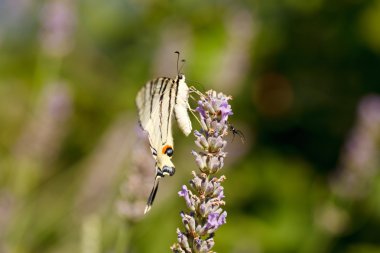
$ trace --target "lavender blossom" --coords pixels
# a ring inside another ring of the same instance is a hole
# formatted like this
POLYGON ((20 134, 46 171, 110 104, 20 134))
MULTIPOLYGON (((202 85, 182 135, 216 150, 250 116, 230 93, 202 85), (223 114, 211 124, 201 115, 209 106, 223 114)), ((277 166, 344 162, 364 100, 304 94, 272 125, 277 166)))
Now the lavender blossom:
POLYGON ((41 16, 42 30, 40 36, 41 43, 42 49, 44 53, 50 56, 59 58, 64 56, 68 54, 73 47, 74 41, 73 35, 75 31, 75 25, 76 21, 75 8, 74 2, 70 0, 53 0, 48 2, 43 6, 41 16))
POLYGON ((380 151, 380 96, 376 95, 368 95, 361 100, 358 109, 358 120, 350 135, 341 155, 338 169, 331 182, 333 190, 337 195, 345 198, 354 200, 363 198, 367 196, 372 184, 371 183, 374 177, 378 174, 378 170, 380 163, 379 157, 380 151))
POLYGON ((58 154, 68 130, 68 122, 71 115, 72 107, 71 95, 69 90, 68 85, 64 80, 47 84, 42 93, 39 103, 36 108, 33 116, 27 124, 14 149, 14 154, 17 158, 18 161, 25 161, 25 164, 35 164, 39 167, 48 167, 47 165, 56 158, 58 154))
POLYGON ((227 212, 221 208, 225 205, 224 198, 224 189, 221 183, 225 180, 225 176, 213 176, 223 167, 226 154, 224 150, 227 143, 223 138, 228 134, 228 118, 232 113, 231 107, 227 102, 232 98, 220 93, 210 90, 200 97, 196 111, 199 113, 202 129, 194 132, 196 138, 195 143, 202 151, 192 151, 196 163, 200 171, 198 173, 192 172, 193 178, 189 181, 190 185, 190 189, 184 184, 178 194, 184 198, 187 206, 190 211, 187 213, 181 212, 182 221, 185 231, 177 230, 178 243, 176 243, 170 248, 174 252, 213 252, 211 250, 214 245, 214 239, 215 231, 222 225, 226 223, 227 212))
POLYGON ((380 95, 372 94, 366 96, 360 100, 357 110, 357 117, 356 122, 349 134, 345 144, 342 149, 337 169, 335 170, 330 179, 330 185, 333 196, 325 203, 319 207, 316 213, 315 221, 319 228, 330 234, 331 237, 336 237, 344 233, 352 227, 352 223, 356 218, 353 211, 353 207, 359 205, 359 209, 363 201, 369 198, 376 187, 376 179, 379 175, 380 161, 380 95))
POLYGON ((131 161, 131 165, 128 171, 126 180, 122 184, 120 187, 120 197, 117 202, 117 211, 120 216, 130 223, 137 221, 143 217, 143 213, 146 203, 146 197, 149 193, 151 189, 151 185, 152 169, 154 166, 153 160, 150 159, 151 155, 149 151, 149 145, 145 137, 145 134, 140 127, 136 127, 137 138, 132 146, 133 148, 130 155, 131 161))

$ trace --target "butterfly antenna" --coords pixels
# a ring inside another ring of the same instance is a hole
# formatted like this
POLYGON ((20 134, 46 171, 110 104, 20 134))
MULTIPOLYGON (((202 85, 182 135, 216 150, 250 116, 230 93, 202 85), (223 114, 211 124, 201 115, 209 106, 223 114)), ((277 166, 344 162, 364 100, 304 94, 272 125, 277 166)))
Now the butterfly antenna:
POLYGON ((155 198, 158 189, 159 183, 159 179, 162 178, 158 175, 156 175, 153 187, 148 199, 144 212, 145 215, 149 210, 150 210, 155 198))
POLYGON ((182 64, 179 70, 179 74, 180 73, 185 64, 186 60, 185 62, 185 59, 182 59, 181 62, 182 64))
POLYGON ((179 64, 180 52, 178 51, 173 52, 176 54, 177 54, 177 76, 180 72, 179 71, 179 64))

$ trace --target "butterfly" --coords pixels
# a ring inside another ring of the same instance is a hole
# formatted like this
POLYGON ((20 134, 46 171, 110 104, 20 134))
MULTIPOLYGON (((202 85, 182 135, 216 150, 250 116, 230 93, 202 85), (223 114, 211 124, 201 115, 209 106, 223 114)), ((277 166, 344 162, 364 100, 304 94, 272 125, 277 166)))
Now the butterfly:
POLYGON ((149 196, 144 213, 149 211, 155 198, 159 184, 159 179, 168 175, 173 176, 175 172, 175 167, 171 160, 174 153, 174 148, 172 132, 172 119, 174 117, 183 133, 188 136, 192 130, 192 126, 188 111, 189 106, 188 101, 190 90, 185 81, 185 76, 179 73, 174 79, 166 77, 157 78, 150 81, 143 86, 138 93, 136 99, 136 103, 138 110, 139 122, 141 126, 147 133, 150 145, 151 152, 156 162, 155 165, 156 173, 152 190, 149 196))

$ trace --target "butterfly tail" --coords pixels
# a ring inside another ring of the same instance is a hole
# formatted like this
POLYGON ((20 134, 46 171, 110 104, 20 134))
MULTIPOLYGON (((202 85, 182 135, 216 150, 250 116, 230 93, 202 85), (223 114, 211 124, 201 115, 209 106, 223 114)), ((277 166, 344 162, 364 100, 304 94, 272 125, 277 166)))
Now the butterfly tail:
POLYGON ((158 175, 156 175, 153 187, 148 199, 147 204, 145 208, 144 213, 145 214, 150 210, 153 203, 158 189, 160 176, 158 175))

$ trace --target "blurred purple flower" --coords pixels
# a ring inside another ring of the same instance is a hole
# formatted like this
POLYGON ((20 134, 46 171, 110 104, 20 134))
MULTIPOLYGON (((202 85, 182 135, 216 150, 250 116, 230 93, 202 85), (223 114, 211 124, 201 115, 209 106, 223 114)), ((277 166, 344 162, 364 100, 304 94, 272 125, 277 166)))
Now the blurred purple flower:
POLYGON ((350 199, 359 199, 367 196, 371 187, 371 183, 378 172, 380 166, 380 162, 379 158, 380 154, 380 96, 372 94, 365 97, 360 101, 358 108, 357 122, 351 132, 342 152, 339 163, 339 167, 331 181, 331 186, 336 194, 342 197, 350 199))
POLYGON ((74 33, 76 21, 76 17, 75 13, 74 2, 67 0, 53 0, 47 2, 43 7, 41 13, 41 22, 42 27, 40 37, 43 52, 50 56, 56 57, 60 57, 64 56, 72 49, 74 42, 74 33))
MULTIPOLYGON (((143 211, 146 205, 146 195, 151 191, 151 184, 152 168, 154 164, 153 160, 150 159, 151 155, 145 133, 139 126, 131 126, 127 123, 132 120, 123 117, 122 119, 116 121, 116 130, 130 128, 134 129, 136 131, 131 131, 131 136, 125 136, 124 129, 122 133, 123 138, 117 135, 113 137, 114 141, 123 142, 117 146, 119 151, 124 151, 122 152, 117 152, 112 149, 113 145, 107 146, 107 150, 111 150, 113 155, 109 156, 113 163, 119 159, 115 159, 115 154, 130 154, 122 159, 122 164, 126 163, 125 159, 130 160, 130 165, 126 173, 126 178, 122 183, 120 187, 120 196, 116 203, 117 212, 126 222, 131 223, 135 222, 143 217, 143 211), (133 148, 129 150, 132 146, 133 148)), ((108 162, 107 166, 112 168, 112 163, 108 162)))
POLYGON ((27 123, 23 132, 15 147, 14 151, 15 155, 19 161, 29 161, 30 164, 34 163, 40 165, 37 167, 47 167, 57 156, 62 146, 65 137, 68 131, 69 119, 72 114, 72 94, 71 94, 67 83, 63 81, 58 81, 56 82, 48 83, 42 92, 40 100, 31 118, 27 123))

